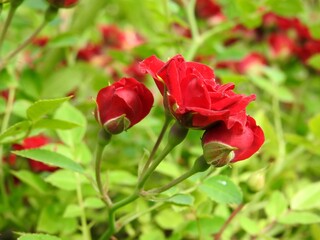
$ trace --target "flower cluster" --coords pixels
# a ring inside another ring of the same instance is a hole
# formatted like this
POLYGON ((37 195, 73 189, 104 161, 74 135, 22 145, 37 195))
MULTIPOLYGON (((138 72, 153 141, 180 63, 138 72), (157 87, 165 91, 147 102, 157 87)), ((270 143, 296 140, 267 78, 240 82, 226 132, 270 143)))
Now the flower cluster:
POLYGON ((141 66, 142 70, 151 75, 155 81, 164 99, 165 106, 176 119, 186 128, 201 129, 205 130, 204 136, 202 142, 204 149, 204 154, 208 162, 218 166, 215 162, 224 159, 228 159, 224 163, 234 162, 248 158, 260 148, 264 141, 264 136, 260 127, 256 125, 255 120, 251 117, 247 115, 245 110, 248 104, 255 99, 255 95, 246 96, 241 94, 236 94, 233 90, 235 84, 227 84, 221 85, 216 82, 213 70, 207 66, 203 64, 195 62, 187 62, 180 54, 171 58, 168 62, 163 62, 153 55, 141 62, 141 66), (223 156, 219 154, 218 158, 206 153, 212 150, 211 142, 222 142, 225 146, 222 150, 220 145, 218 150, 223 152, 223 156), (235 149, 233 157, 229 154, 235 149))
MULTIPOLYGON (((255 99, 255 95, 247 96, 233 92, 234 84, 218 84, 215 80, 215 74, 211 68, 203 64, 195 62, 188 62, 180 55, 176 55, 165 63, 153 55, 140 63, 141 70, 152 76, 164 100, 164 108, 185 128, 205 130, 202 142, 205 157, 209 163, 219 167, 228 163, 246 159, 255 153, 260 148, 264 141, 263 132, 254 119, 246 114, 246 106, 255 99)), ((153 102, 153 97, 150 91, 141 83, 132 78, 125 78, 99 91, 96 101, 97 105, 95 116, 100 125, 110 134, 117 134, 128 129, 143 119, 150 112, 153 102)))

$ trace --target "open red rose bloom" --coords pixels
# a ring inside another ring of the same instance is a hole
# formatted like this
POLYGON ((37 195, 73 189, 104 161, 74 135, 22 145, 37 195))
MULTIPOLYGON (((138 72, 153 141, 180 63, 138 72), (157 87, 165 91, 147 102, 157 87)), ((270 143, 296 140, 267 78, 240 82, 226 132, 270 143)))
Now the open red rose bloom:
POLYGON ((259 149, 264 141, 264 137, 263 132, 260 127, 256 125, 255 120, 247 115, 245 110, 248 104, 255 99, 255 95, 246 96, 241 94, 237 94, 233 91, 234 87, 233 83, 223 84, 218 84, 215 80, 215 76, 213 70, 209 67, 203 64, 194 62, 186 62, 181 55, 176 55, 167 62, 163 62, 153 55, 141 62, 140 66, 144 72, 151 74, 164 98, 164 102, 165 106, 180 123, 187 128, 202 129, 206 130, 203 141, 218 141, 236 149, 232 162, 242 160, 249 157, 259 149))
POLYGON ((153 56, 148 58, 141 63, 141 66, 144 71, 150 73, 154 79, 161 93, 167 100, 169 110, 181 124, 187 127, 199 129, 206 129, 218 121, 223 121, 230 128, 236 123, 244 125, 246 117, 245 109, 249 102, 255 100, 255 95, 246 96, 234 93, 233 89, 235 85, 231 84, 221 85, 215 82, 215 76, 213 70, 206 65, 194 62, 186 62, 181 55, 177 55, 165 63, 153 56))

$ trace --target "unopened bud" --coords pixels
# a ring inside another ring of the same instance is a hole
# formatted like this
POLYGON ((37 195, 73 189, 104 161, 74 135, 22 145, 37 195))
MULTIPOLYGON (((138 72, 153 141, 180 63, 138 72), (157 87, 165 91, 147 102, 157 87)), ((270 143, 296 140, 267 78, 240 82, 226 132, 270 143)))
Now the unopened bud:
POLYGON ((212 141, 203 145, 203 154, 205 159, 207 163, 216 167, 221 167, 226 165, 233 159, 234 155, 233 151, 237 149, 237 148, 216 141, 212 141))
POLYGON ((103 127, 108 133, 113 134, 118 134, 128 129, 129 128, 131 123, 129 119, 125 117, 127 116, 125 114, 120 116, 109 120, 103 124, 103 127))
POLYGON ((251 175, 248 181, 248 184, 251 190, 256 191, 256 192, 259 191, 264 188, 265 184, 265 175, 264 173, 259 171, 258 173, 253 173, 255 174, 251 175))
POLYGON ((176 121, 172 127, 171 127, 168 138, 168 144, 172 146, 176 146, 182 142, 185 138, 187 136, 188 130, 188 129, 184 127, 177 122, 176 121))
POLYGON ((194 163, 194 164, 192 168, 193 172, 203 172, 207 170, 210 166, 206 161, 204 157, 205 156, 200 156, 194 163))

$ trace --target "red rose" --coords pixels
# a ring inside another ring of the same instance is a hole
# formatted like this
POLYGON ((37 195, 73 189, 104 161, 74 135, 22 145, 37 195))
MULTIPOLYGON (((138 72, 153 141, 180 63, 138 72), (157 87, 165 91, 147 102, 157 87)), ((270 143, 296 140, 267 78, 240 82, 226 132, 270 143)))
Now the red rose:
POLYGON ((240 95, 233 92, 234 84, 229 84, 221 85, 215 82, 215 76, 213 70, 206 65, 194 62, 186 62, 181 55, 177 55, 165 63, 154 56, 148 58, 141 62, 141 66, 142 70, 152 75, 162 95, 164 95, 164 86, 166 87, 165 102, 169 105, 167 107, 175 118, 185 127, 201 129, 205 129, 217 122, 221 120, 225 122, 230 129, 236 122, 243 126, 243 120, 246 118, 245 109, 249 102, 255 99, 254 95, 248 96, 240 95))
POLYGON ((276 58, 287 57, 294 54, 295 52, 295 45, 294 43, 287 35, 279 33, 273 33, 275 34, 271 34, 268 38, 268 42, 271 47, 271 53, 272 57, 276 58))
POLYGON ((78 2, 80 0, 47 0, 49 4, 57 8, 69 8, 75 6, 78 2))
MULTIPOLYGON (((38 148, 42 146, 47 145, 50 141, 48 138, 42 135, 38 135, 38 136, 29 137, 23 140, 23 143, 20 145, 14 145, 14 149, 17 150, 29 149, 38 148)), ((50 166, 46 164, 30 159, 28 159, 31 169, 36 172, 49 171, 51 172, 56 170, 59 168, 52 166, 50 166)))
POLYGON ((266 59, 260 54, 255 52, 251 52, 241 60, 238 62, 237 62, 235 67, 236 67, 237 72, 241 73, 242 74, 247 74, 251 72, 254 72, 259 71, 259 67, 260 68, 265 65, 266 65, 266 59))
POLYGON ((255 120, 251 117, 247 115, 246 123, 244 128, 240 128, 236 125, 229 129, 227 127, 222 121, 211 128, 205 131, 202 139, 202 143, 204 151, 204 156, 208 162, 216 166, 222 166, 230 162, 235 162, 246 159, 253 155, 256 151, 257 152, 264 142, 264 134, 261 128, 257 126, 255 120), (234 154, 229 154, 232 150, 234 154))
POLYGON ((150 111, 153 104, 153 95, 144 85, 133 78, 122 78, 122 79, 109 86, 102 89, 99 92, 96 99, 97 107, 95 111, 95 116, 97 120, 104 128, 108 132, 112 134, 117 134, 128 129, 146 117, 150 111))

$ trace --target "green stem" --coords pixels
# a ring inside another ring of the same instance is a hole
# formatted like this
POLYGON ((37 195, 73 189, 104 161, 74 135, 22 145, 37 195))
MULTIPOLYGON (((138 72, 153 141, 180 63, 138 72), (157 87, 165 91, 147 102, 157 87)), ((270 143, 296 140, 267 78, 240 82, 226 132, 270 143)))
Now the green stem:
POLYGON ((284 139, 284 135, 282 123, 281 118, 281 112, 279 104, 279 100, 276 96, 275 98, 274 96, 272 104, 274 116, 274 122, 277 134, 278 146, 278 155, 277 159, 273 173, 275 175, 279 174, 283 169, 286 162, 286 144, 284 139))
POLYGON ((88 227, 87 221, 84 204, 83 201, 83 196, 81 186, 81 182, 80 177, 78 173, 75 173, 76 176, 77 186, 76 190, 77 194, 78 203, 81 210, 80 215, 81 222, 81 226, 83 237, 84 240, 91 240, 91 236, 90 231, 88 227))
POLYGON ((144 175, 142 175, 140 180, 138 184, 138 189, 141 190, 144 186, 146 182, 157 167, 161 162, 171 151, 175 146, 169 145, 167 145, 160 155, 155 160, 147 170, 144 175))
POLYGON ((195 161, 191 169, 179 177, 175 179, 169 183, 161 187, 149 190, 149 191, 144 192, 144 195, 151 195, 158 194, 167 190, 178 184, 191 176, 197 173, 206 171, 210 166, 206 161, 203 155, 202 155, 195 161))
POLYGON ((184 174, 165 185, 158 188, 156 188, 149 190, 144 193, 144 195, 153 195, 161 193, 169 189, 185 180, 196 173, 198 172, 194 170, 196 169, 190 169, 190 170, 184 173, 184 174))
POLYGON ((147 213, 151 212, 156 209, 164 205, 167 202, 160 202, 153 205, 153 206, 143 211, 137 212, 139 213, 132 214, 125 216, 118 220, 116 225, 118 226, 118 230, 119 230, 124 226, 125 226, 134 220, 142 216, 147 213))
POLYGON ((190 0, 190 1, 188 4, 185 0, 183 1, 186 9, 187 17, 189 22, 192 35, 192 39, 195 40, 199 38, 199 31, 195 15, 195 8, 196 0, 190 0))
POLYGON ((235 26, 235 23, 231 22, 229 22, 227 23, 221 24, 220 26, 216 26, 213 28, 205 32, 200 36, 198 38, 194 38, 190 47, 185 55, 185 59, 189 61, 191 61, 195 56, 200 46, 211 37, 215 35, 228 30, 234 26, 235 26))
MULTIPOLYGON (((9 92, 8 99, 4 115, 1 127, 1 133, 5 131, 8 127, 11 113, 12 112, 15 94, 15 90, 16 90, 15 86, 11 86, 10 88, 9 86, 9 92)), ((9 205, 8 197, 6 192, 4 178, 3 163, 2 158, 3 160, 3 146, 4 145, 0 144, 0 182, 1 194, 3 201, 4 205, 6 208, 7 209, 11 209, 8 207, 9 205)))
POLYGON ((101 178, 101 164, 103 151, 106 145, 110 142, 112 135, 108 133, 103 129, 100 129, 100 130, 97 137, 97 141, 95 155, 95 178, 98 189, 100 194, 100 198, 106 203, 107 207, 110 207, 112 204, 112 202, 108 195, 104 190, 104 189, 101 178))
POLYGON ((16 7, 12 5, 11 5, 5 22, 3 28, 1 32, 0 39, 0 55, 1 53, 2 45, 6 34, 9 27, 11 23, 13 17, 17 8, 18 7, 16 7))
POLYGON ((100 198, 105 202, 108 207, 110 207, 112 203, 107 193, 105 193, 102 182, 101 177, 101 165, 102 155, 104 147, 99 144, 97 144, 97 146, 95 154, 95 177, 97 186, 100 194, 100 198))
POLYGON ((18 46, 15 50, 10 53, 5 57, 4 58, 0 64, 0 70, 5 67, 6 64, 21 51, 32 42, 32 41, 39 33, 45 26, 47 23, 47 21, 45 20, 25 41, 18 46))
POLYGON ((158 149, 161 142, 168 127, 171 120, 172 120, 171 116, 170 116, 166 114, 165 117, 165 121, 161 131, 155 144, 145 165, 141 173, 141 176, 144 175, 151 163, 155 154, 158 149))
POLYGON ((139 191, 140 190, 136 189, 133 194, 126 198, 114 204, 109 210, 109 215, 108 219, 109 225, 108 229, 100 238, 100 240, 109 240, 116 230, 115 221, 115 211, 120 208, 132 202, 138 198, 139 196, 139 191))
POLYGON ((100 240, 108 240, 114 234, 116 230, 115 223, 115 211, 120 208, 132 202, 138 198, 140 190, 143 188, 145 183, 151 175, 156 168, 167 155, 174 147, 174 146, 167 145, 167 146, 154 162, 151 165, 139 181, 137 185, 137 189, 135 190, 133 194, 124 199, 119 202, 115 203, 109 210, 109 215, 108 219, 109 225, 108 230, 101 236, 100 240))

